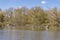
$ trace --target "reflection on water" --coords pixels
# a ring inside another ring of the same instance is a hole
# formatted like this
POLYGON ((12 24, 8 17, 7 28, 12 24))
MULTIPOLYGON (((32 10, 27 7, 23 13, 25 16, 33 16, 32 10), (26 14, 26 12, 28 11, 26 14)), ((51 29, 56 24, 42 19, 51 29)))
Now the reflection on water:
MULTIPOLYGON (((60 40, 60 38, 57 39, 58 36, 56 34, 56 32, 46 31, 37 31, 39 32, 35 31, 23 30, 0 30, 0 40, 60 40)), ((58 35, 58 31, 57 33, 58 35)), ((60 32, 59 33, 60 35, 60 32)), ((59 35, 59 37, 60 37, 60 36, 59 35)))

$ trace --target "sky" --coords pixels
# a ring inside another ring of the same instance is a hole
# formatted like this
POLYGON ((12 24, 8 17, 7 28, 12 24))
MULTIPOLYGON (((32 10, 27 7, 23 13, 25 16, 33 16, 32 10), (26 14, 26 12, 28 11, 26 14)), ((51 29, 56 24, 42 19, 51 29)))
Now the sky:
POLYGON ((38 6, 40 6, 45 9, 50 8, 51 8, 55 7, 60 8, 60 0, 45 0, 45 4, 44 2, 41 1, 43 0, 0 0, 0 8, 3 9, 14 8, 21 7, 26 6, 24 7, 30 8, 38 6))

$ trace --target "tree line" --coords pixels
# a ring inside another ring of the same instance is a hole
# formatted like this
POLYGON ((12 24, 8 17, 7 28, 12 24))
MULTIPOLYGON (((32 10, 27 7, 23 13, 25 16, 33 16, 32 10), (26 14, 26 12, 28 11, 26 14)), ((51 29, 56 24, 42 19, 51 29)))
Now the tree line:
POLYGON ((13 9, 15 8, 10 8, 6 10, 0 10, 0 29, 3 28, 4 28, 8 25, 6 24, 9 24, 11 28, 12 27, 14 26, 16 30, 17 29, 30 30, 39 30, 37 31, 42 30, 46 30, 46 26, 48 26, 48 29, 51 30, 59 30, 60 28, 60 10, 55 7, 56 8, 53 8, 45 10, 40 7, 34 7, 30 9, 26 7, 21 7, 23 8, 17 8, 13 9))

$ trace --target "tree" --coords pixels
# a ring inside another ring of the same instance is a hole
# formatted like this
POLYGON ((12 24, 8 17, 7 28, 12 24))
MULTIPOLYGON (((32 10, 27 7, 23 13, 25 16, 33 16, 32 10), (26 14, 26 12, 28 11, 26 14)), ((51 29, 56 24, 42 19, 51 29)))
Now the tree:
POLYGON ((4 17, 2 12, 0 12, 0 29, 2 29, 4 20, 4 17))
POLYGON ((41 26, 41 25, 45 24, 43 25, 48 25, 45 23, 48 23, 48 19, 47 14, 45 14, 44 10, 39 7, 34 7, 36 8, 32 8, 31 11, 30 9, 28 14, 30 15, 30 16, 32 20, 29 22, 32 22, 32 26, 33 24, 35 28, 40 28, 41 26))
POLYGON ((59 29, 60 24, 59 26, 60 22, 60 16, 58 11, 60 11, 56 8, 57 7, 53 8, 49 10, 48 9, 47 15, 48 13, 49 18, 48 18, 50 22, 49 21, 50 25, 49 23, 50 27, 50 30, 57 30, 58 27, 59 29))
POLYGON ((57 8, 53 8, 53 11, 52 11, 54 15, 54 22, 55 22, 54 26, 58 27, 55 29, 60 28, 60 16, 58 12, 58 9, 57 8))

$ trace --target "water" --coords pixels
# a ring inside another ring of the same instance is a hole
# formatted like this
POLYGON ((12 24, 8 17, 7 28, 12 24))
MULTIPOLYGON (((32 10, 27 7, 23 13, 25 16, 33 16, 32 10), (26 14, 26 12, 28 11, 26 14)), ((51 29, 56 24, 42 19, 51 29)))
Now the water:
POLYGON ((60 40, 60 36, 59 35, 60 35, 60 32, 58 32, 56 33, 56 32, 51 32, 51 31, 29 31, 29 30, 0 30, 0 40, 60 40), (58 36, 57 34, 59 34, 58 36), (59 37, 59 38, 58 38, 59 37))

